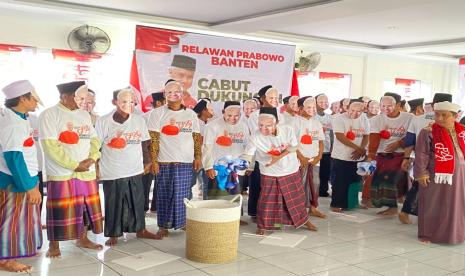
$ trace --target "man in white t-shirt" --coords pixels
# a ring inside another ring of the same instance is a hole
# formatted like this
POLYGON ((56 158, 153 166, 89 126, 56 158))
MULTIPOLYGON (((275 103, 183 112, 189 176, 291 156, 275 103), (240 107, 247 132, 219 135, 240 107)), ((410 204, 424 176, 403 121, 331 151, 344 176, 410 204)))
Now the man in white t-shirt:
POLYGON ((364 105, 361 100, 352 100, 349 106, 348 112, 334 117, 333 122, 333 129, 335 136, 333 148, 331 156, 332 160, 332 194, 330 207, 333 212, 341 212, 344 210, 355 208, 358 204, 358 193, 361 183, 361 177, 356 173, 357 169, 357 163, 362 160, 366 153, 366 147, 368 143, 368 130, 365 123, 362 119, 364 105))
POLYGON ((332 116, 324 112, 329 108, 329 104, 328 97, 324 94, 320 94, 315 96, 317 112, 315 118, 322 124, 325 136, 324 145, 324 149, 323 154, 321 160, 317 166, 320 170, 317 170, 318 176, 319 185, 319 190, 317 191, 321 197, 328 197, 329 195, 328 191, 329 187, 330 174, 331 170, 331 150, 333 141, 332 120, 332 116))
MULTIPOLYGON (((402 169, 409 173, 412 161, 414 162, 414 150, 417 137, 422 129, 431 125, 434 123, 434 110, 428 113, 424 113, 417 116, 413 117, 408 129, 405 140, 405 144, 404 159, 402 165, 402 169)), ((418 214, 418 181, 413 181, 411 189, 407 193, 405 201, 403 205, 402 210, 399 214, 399 220, 405 224, 411 224, 409 214, 417 216, 418 214)), ((434 103, 447 101, 452 103, 452 95, 444 93, 435 93, 432 104, 434 109, 434 103)), ((411 104, 411 108, 415 103, 415 102, 411 104)))
MULTIPOLYGON (((260 193, 260 168, 256 162, 254 169, 249 178, 249 187, 248 210, 248 215, 251 216, 254 222, 256 217, 257 211, 257 206, 258 200, 260 193)), ((277 108, 278 106, 279 93, 278 93, 277 89, 273 88, 271 84, 263 87, 258 91, 258 95, 263 106, 264 107, 272 107, 277 108)), ((251 135, 258 131, 258 124, 259 110, 257 110, 251 114, 247 121, 249 129, 251 135)), ((282 114, 278 113, 278 123, 282 120, 281 115, 282 114)))
MULTIPOLYGON (((242 191, 243 176, 238 176, 236 186, 231 188, 221 186, 218 182, 216 178, 217 173, 214 168, 215 163, 221 158, 229 156, 237 159, 244 150, 249 138, 249 133, 247 125, 240 119, 241 115, 241 109, 240 102, 234 101, 228 101, 224 103, 223 116, 214 120, 207 125, 203 141, 203 151, 202 162, 208 177, 208 182, 207 199, 215 199, 230 195, 240 194, 242 191)), ((242 226, 246 224, 244 221, 241 221, 242 226)))
POLYGON ((276 108, 268 107, 263 107, 260 109, 259 122, 259 131, 253 134, 244 152, 243 157, 251 160, 254 156, 260 167, 261 177, 261 190, 258 203, 257 224, 257 234, 264 235, 267 230, 272 230, 281 228, 285 225, 292 225, 296 228, 305 225, 309 231, 316 231, 317 229, 310 221, 305 206, 305 198, 303 188, 301 184, 301 176, 299 170, 299 163, 296 153, 298 143, 293 130, 291 126, 286 125, 282 126, 277 126, 278 113, 276 108))
POLYGON ((335 115, 340 113, 340 101, 336 101, 338 102, 333 102, 331 105, 330 109, 331 111, 331 115, 335 115))
POLYGON ((397 215, 397 199, 403 196, 407 186, 407 174, 400 168, 403 160, 404 142, 407 131, 413 116, 412 114, 400 111, 400 105, 401 99, 400 95, 393 93, 387 93, 380 100, 381 113, 370 120, 370 132, 368 152, 368 161, 376 159, 377 163, 377 167, 373 175, 371 186, 371 201, 374 206, 379 208, 383 206, 388 208, 378 213, 384 215, 397 215))
POLYGON ((244 121, 245 121, 249 118, 250 114, 259 109, 259 105, 257 101, 257 100, 252 98, 253 99, 248 99, 243 102, 244 121))
POLYGON ((17 262, 16 259, 36 256, 42 245, 42 232, 39 206, 41 202, 41 196, 38 185, 38 163, 36 149, 36 144, 33 138, 33 131, 27 119, 27 113, 35 111, 40 99, 31 83, 27 80, 20 80, 5 86, 2 90, 5 96, 5 107, 0 115, 0 159, 0 271, 15 272, 32 272, 32 266, 17 262))
POLYGON ((145 164, 151 167, 150 156, 147 150, 150 139, 145 121, 139 114, 133 114, 135 105, 133 91, 129 89, 121 89, 117 96, 117 109, 98 119, 96 123, 96 131, 102 143, 101 156, 99 163, 100 173, 99 178, 103 183, 105 202, 105 222, 104 235, 109 238, 106 242, 107 247, 117 245, 118 237, 122 236, 124 232, 137 233, 137 238, 155 239, 156 235, 146 230, 145 226, 144 195, 144 188, 142 180, 145 164))
POLYGON ((366 116, 369 120, 370 119, 374 117, 379 114, 379 110, 380 106, 378 101, 374 100, 372 100, 368 102, 366 116))
POLYGON ((93 232, 97 235, 103 231, 102 214, 94 164, 100 158, 100 141, 94 129, 89 113, 77 107, 86 99, 87 87, 83 81, 76 81, 57 85, 60 96, 60 102, 56 105, 45 110, 39 115, 39 134, 44 152, 45 166, 47 177, 47 236, 50 242, 47 256, 51 258, 57 258, 61 256, 59 241, 72 240, 78 239, 77 246, 101 251, 102 246, 92 242, 87 238, 87 227, 84 223, 84 214, 86 214, 93 232), (75 91, 80 91, 79 97, 76 97, 75 91))
POLYGON ((315 118, 317 111, 315 98, 307 96, 299 99, 298 104, 300 108, 300 116, 294 122, 293 128, 298 142, 297 156, 300 162, 300 170, 302 179, 302 183, 306 196, 306 205, 310 210, 309 215, 323 218, 327 217, 317 210, 318 206, 319 190, 318 184, 319 182, 318 173, 319 167, 316 166, 321 160, 323 153, 325 137, 322 124, 317 120, 315 118))
POLYGON ((183 91, 182 84, 174 80, 170 80, 166 83, 164 91, 167 105, 154 110, 151 114, 148 120, 148 128, 152 142, 151 153, 153 165, 152 166, 153 173, 157 176, 157 221, 159 228, 157 234, 157 238, 161 239, 168 236, 168 229, 184 229, 186 221, 186 209, 183 200, 188 197, 191 189, 193 170, 198 171, 201 167, 201 138, 198 120, 195 112, 182 105, 182 95, 183 91))
POLYGON ((293 120, 295 119, 298 112, 299 112, 299 108, 297 102, 299 98, 298 96, 288 96, 283 99, 283 103, 285 103, 286 107, 283 113, 282 114, 280 123, 283 124, 293 125, 293 120))

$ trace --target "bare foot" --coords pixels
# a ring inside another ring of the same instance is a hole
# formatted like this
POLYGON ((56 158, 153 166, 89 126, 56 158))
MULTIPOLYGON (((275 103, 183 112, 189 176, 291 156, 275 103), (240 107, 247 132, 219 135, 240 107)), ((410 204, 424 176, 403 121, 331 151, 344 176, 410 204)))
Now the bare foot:
POLYGON ((164 229, 160 228, 158 232, 154 235, 157 237, 153 238, 157 240, 161 240, 165 237, 168 237, 169 235, 169 233, 167 229, 164 229))
POLYGON ((99 244, 93 242, 87 238, 87 235, 83 235, 76 243, 77 248, 78 247, 91 249, 95 250, 99 250, 98 251, 103 249, 103 246, 99 244))
POLYGON ((248 222, 241 220, 240 221, 240 225, 243 226, 248 225, 248 222))
POLYGON ((266 229, 257 229, 256 232, 257 235, 262 235, 262 236, 266 235, 266 229))
POLYGON ((373 203, 372 205, 371 200, 366 199, 362 199, 361 205, 362 205, 368 208, 374 208, 373 203))
POLYGON ((59 246, 59 242, 57 241, 50 241, 49 244, 49 248, 46 254, 46 257, 53 259, 60 258, 61 256, 61 252, 59 246))
POLYGON ((412 224, 412 223, 409 217, 409 214, 404 212, 400 212, 399 215, 399 220, 404 224, 412 224))
POLYGON ((113 246, 117 245, 118 241, 118 237, 112 237, 108 239, 105 243, 106 246, 113 246))
POLYGON ((0 261, 0 270, 11 272, 19 272, 17 273, 24 272, 32 272, 32 266, 27 265, 20 263, 15 260, 4 260, 0 261))
POLYGON ((388 216, 397 215, 398 213, 398 212, 397 208, 387 208, 386 210, 378 212, 377 214, 382 215, 388 216))
POLYGON ((343 209, 341 208, 331 207, 330 209, 332 212, 341 213, 343 212, 343 209))
POLYGON ((136 233, 137 238, 148 239, 157 239, 158 236, 155 234, 145 229, 142 230, 136 233))
POLYGON ((431 242, 431 241, 425 238, 421 238, 418 240, 422 243, 426 244, 430 244, 431 242))
POLYGON ((314 207, 313 206, 310 208, 309 215, 314 217, 323 218, 323 219, 326 218, 326 215, 325 215, 319 211, 314 207))
POLYGON ((368 209, 368 206, 361 204, 359 204, 358 207, 360 209, 368 209))
POLYGON ((397 202, 401 204, 403 204, 405 202, 405 198, 403 196, 398 198, 397 197, 397 202))
POLYGON ((253 223, 257 223, 257 217, 255 216, 251 216, 251 219, 253 223))
POLYGON ((305 225, 309 231, 317 231, 318 228, 309 221, 311 220, 308 220, 305 224, 305 225))

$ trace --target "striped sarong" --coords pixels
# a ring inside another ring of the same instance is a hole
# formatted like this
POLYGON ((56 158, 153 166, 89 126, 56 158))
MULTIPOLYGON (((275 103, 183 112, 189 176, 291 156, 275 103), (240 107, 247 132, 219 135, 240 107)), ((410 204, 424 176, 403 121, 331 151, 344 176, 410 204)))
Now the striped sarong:
POLYGON ((301 226, 308 221, 308 214, 305 205, 305 194, 302 185, 300 171, 286 176, 277 177, 261 175, 261 190, 257 207, 257 225, 259 229, 264 229, 271 230, 279 228, 284 225, 292 225, 297 228, 301 226))
POLYGON ((102 233, 103 231, 102 214, 98 186, 96 180, 86 181, 74 179, 63 181, 51 181, 47 182, 47 197, 46 210, 47 208, 46 219, 48 240, 53 241, 61 241, 79 239, 85 230, 83 215, 85 211, 88 215, 90 227, 95 234, 102 233))
POLYGON ((319 204, 318 202, 319 198, 319 171, 320 167, 316 166, 313 166, 309 163, 307 167, 301 167, 300 171, 302 182, 301 184, 304 189, 305 197, 305 206, 308 208, 313 207, 317 208, 319 204))
POLYGON ((105 204, 105 218, 104 237, 118 237, 122 236, 124 232, 129 233, 136 233, 141 230, 145 229, 144 192, 144 185, 142 181, 142 175, 138 175, 134 176, 113 180, 104 180, 103 185, 105 204))
POLYGON ((191 187, 193 170, 192 169, 192 163, 167 163, 159 165, 160 170, 157 176, 157 223, 160 228, 169 229, 179 229, 185 226, 186 222, 186 209, 183 200, 189 197, 191 187))
POLYGON ((42 245, 42 234, 39 205, 33 205, 27 202, 27 197, 26 193, 13 193, 10 188, 4 190, 0 190, 0 259, 6 259, 28 257, 35 256, 42 245))
POLYGON ((377 163, 377 167, 373 175, 371 187, 371 199, 374 206, 378 208, 385 206, 392 208, 397 208, 398 187, 405 187, 407 180, 407 174, 401 169, 404 153, 391 153, 389 154, 378 154, 376 158, 377 163))

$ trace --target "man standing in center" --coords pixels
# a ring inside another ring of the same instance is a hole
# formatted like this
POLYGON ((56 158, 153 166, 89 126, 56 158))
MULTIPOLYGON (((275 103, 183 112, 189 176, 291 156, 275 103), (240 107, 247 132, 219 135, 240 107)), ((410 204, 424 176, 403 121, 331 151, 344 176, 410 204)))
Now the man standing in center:
POLYGON ((161 239, 168 236, 168 229, 184 229, 186 221, 186 210, 183 199, 189 197, 189 193, 191 189, 193 170, 198 171, 201 166, 201 137, 199 127, 198 119, 195 112, 182 105, 182 98, 183 88, 180 82, 171 80, 166 83, 164 91, 167 105, 154 110, 151 114, 148 120, 148 129, 150 133, 152 144, 151 152, 153 165, 152 169, 157 178, 157 219, 159 230, 157 233, 157 239, 161 239))
POLYGON ((76 246, 98 250, 102 249, 101 245, 91 242, 87 237, 87 230, 84 224, 84 212, 88 216, 90 225, 95 235, 103 231, 101 207, 94 163, 100 158, 100 142, 94 129, 89 113, 78 108, 80 101, 85 100, 86 96, 82 91, 86 91, 87 87, 83 81, 76 81, 57 85, 60 96, 60 102, 56 105, 43 111, 39 118, 39 133, 44 152, 47 178, 47 235, 50 242, 47 257, 56 258, 61 256, 59 241, 79 239, 76 246), (76 99, 76 91, 81 95, 76 99))

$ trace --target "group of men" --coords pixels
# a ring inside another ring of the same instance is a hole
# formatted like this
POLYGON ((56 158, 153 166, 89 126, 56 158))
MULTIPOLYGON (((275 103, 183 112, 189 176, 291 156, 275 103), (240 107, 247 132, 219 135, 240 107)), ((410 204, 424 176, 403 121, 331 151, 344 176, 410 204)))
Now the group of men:
POLYGON ((284 98, 284 112, 278 112, 279 91, 271 85, 260 88, 257 97, 240 102, 228 101, 223 104, 222 114, 215 116, 210 99, 200 99, 191 110, 183 102, 183 84, 170 78, 165 84, 163 92, 152 93, 152 110, 144 114, 136 112, 135 95, 130 88, 114 91, 112 101, 116 108, 108 114, 97 118, 88 108, 88 98, 96 96, 85 83, 78 81, 56 85, 61 96, 58 104, 42 111, 37 121, 32 114, 41 100, 28 80, 14 82, 2 89, 6 99, 0 118, 0 232, 1 240, 0 269, 21 272, 30 271, 30 266, 19 263, 14 259, 36 255, 42 244, 40 217, 43 185, 47 187, 46 218, 47 237, 49 241, 48 258, 61 257, 59 241, 77 240, 77 246, 98 250, 103 248, 87 238, 87 230, 105 234, 107 246, 115 246, 123 233, 136 233, 137 238, 162 239, 169 236, 169 229, 184 229, 186 222, 185 198, 192 198, 192 187, 199 181, 204 199, 213 199, 248 192, 248 214, 257 225, 257 234, 263 235, 286 225, 318 231, 308 217, 325 218, 318 205, 318 198, 331 196, 331 212, 343 212, 354 208, 387 207, 380 215, 397 215, 397 203, 406 199, 399 217, 403 223, 410 223, 408 214, 419 215, 419 238, 425 242, 459 243, 465 240, 463 212, 451 212, 463 204, 465 194, 460 185, 465 144, 465 128, 455 122, 459 107, 453 103, 450 94, 435 94, 433 102, 434 113, 423 113, 423 99, 409 100, 410 114, 401 110, 402 98, 394 93, 386 93, 378 103, 367 98, 345 99, 331 105, 332 114, 327 113, 329 102, 325 94, 304 97, 292 96, 284 98), (216 165, 224 157, 240 159, 249 165, 245 172, 234 176, 233 186, 225 186, 216 165), (357 162, 377 160, 377 167, 373 175, 362 179, 357 173, 357 162), (157 211, 158 232, 152 233, 145 227, 145 211, 157 211), (99 182, 103 184, 105 213, 103 217, 98 189, 99 182), (409 177, 413 151, 415 155, 413 178, 409 177), (154 181, 152 204, 149 207, 149 194, 154 181), (357 196, 363 189, 361 205, 357 196), (415 179, 409 190, 409 179, 415 179), (431 229, 440 224, 441 230, 431 229))

